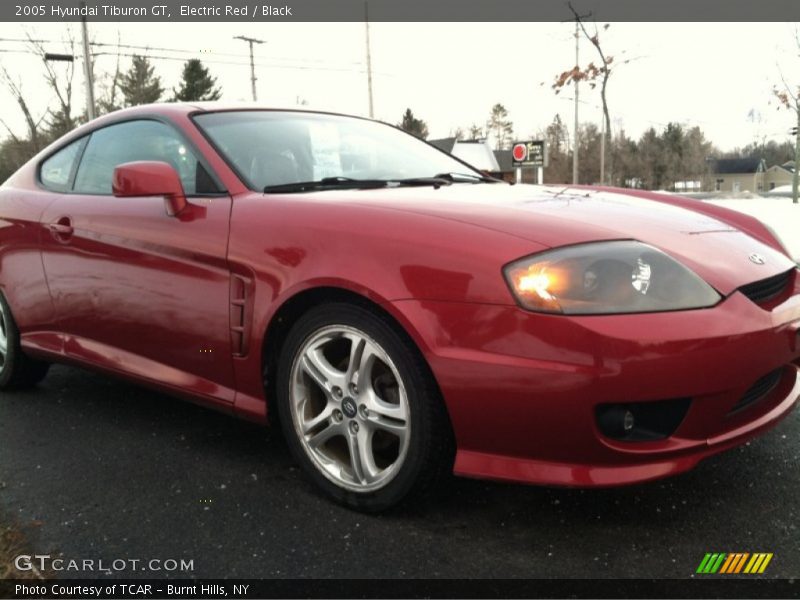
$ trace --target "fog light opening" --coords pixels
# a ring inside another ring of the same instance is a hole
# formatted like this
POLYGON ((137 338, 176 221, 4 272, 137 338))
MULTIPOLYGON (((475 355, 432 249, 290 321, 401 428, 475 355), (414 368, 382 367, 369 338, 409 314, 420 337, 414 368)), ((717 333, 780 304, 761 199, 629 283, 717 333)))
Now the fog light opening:
POLYGON ((628 410, 625 410, 623 418, 623 429, 627 434, 633 430, 635 423, 635 418, 632 412, 628 410))
POLYGON ((597 425, 600 431, 604 436, 614 439, 627 442, 648 441, 663 439, 673 434, 677 429, 688 411, 691 399, 685 398, 676 399, 622 404, 604 404, 596 406, 596 415, 597 425))

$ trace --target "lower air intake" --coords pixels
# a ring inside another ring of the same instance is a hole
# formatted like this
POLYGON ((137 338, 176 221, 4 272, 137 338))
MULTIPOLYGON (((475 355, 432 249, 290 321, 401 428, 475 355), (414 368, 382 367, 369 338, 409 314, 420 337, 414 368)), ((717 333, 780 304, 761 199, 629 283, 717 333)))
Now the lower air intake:
POLYGON ((743 286, 738 290, 756 304, 763 304, 770 301, 781 295, 786 289, 790 283, 793 270, 743 286))
POLYGON ((746 391, 729 413, 733 414, 755 403, 764 398, 776 388, 780 381, 783 373, 783 368, 779 368, 761 378, 746 391))

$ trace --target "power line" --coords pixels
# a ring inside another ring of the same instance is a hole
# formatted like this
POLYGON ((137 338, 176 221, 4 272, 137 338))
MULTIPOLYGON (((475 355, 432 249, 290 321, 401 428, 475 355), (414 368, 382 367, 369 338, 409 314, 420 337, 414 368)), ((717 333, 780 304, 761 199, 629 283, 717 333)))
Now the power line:
MULTIPOLYGON (((184 54, 195 57, 204 57, 208 55, 233 58, 249 58, 249 54, 228 53, 212 51, 207 52, 185 49, 129 44, 121 44, 106 42, 98 42, 90 41, 90 46, 105 48, 124 48, 149 52, 151 51, 184 54)), ((339 64, 343 66, 351 65, 362 66, 363 61, 347 61, 336 63, 319 59, 287 57, 272 57, 273 60, 302 63, 307 63, 324 65, 339 64)), ((31 42, 39 43, 60 44, 65 42, 56 40, 17 38, 0 38, 0 42, 24 43, 31 42)), ((114 52, 94 52, 94 56, 117 54, 114 52)), ((238 63, 228 62, 218 64, 240 64, 238 63)), ((124 56, 131 56, 134 54, 120 54, 124 56)), ((205 63, 211 61, 204 58, 205 63)))
MULTIPOLYGON (((271 69, 303 70, 316 71, 349 72, 366 72, 363 67, 358 69, 342 67, 341 68, 326 66, 313 66, 272 63, 259 63, 254 63, 256 67, 271 69)), ((209 59, 204 58, 203 62, 210 64, 216 64, 242 66, 249 66, 248 62, 229 61, 209 59)), ((105 56, 117 56, 130 57, 141 56, 141 54, 132 53, 102 52, 94 52, 90 54, 94 57, 105 56)), ((164 60, 185 62, 186 58, 158 55, 152 55, 148 54, 146 58, 154 60, 164 60)), ((25 54, 39 56, 38 52, 31 50, 5 49, 0 48, 0 53, 19 54, 25 54)))
POLYGON ((39 39, 17 38, 0 38, 0 41, 17 42, 21 42, 28 43, 26 42, 39 43, 63 43, 61 42, 56 42, 52 40, 39 39))
MULTIPOLYGON (((256 62, 253 66, 267 68, 304 70, 321 71, 350 72, 363 72, 365 69, 336 68, 334 67, 320 67, 293 65, 286 65, 270 63, 260 63, 256 62)), ((238 66, 249 66, 248 62, 227 61, 213 60, 204 60, 203 62, 210 64, 235 65, 238 66)), ((141 55, 133 53, 100 52, 92 54, 95 56, 115 56, 132 57, 141 55)), ((165 60, 185 62, 185 58, 156 55, 147 55, 147 59, 158 60, 165 60)))
MULTIPOLYGON (((98 42, 91 42, 91 45, 102 47, 114 47, 176 53, 186 54, 194 56, 210 54, 221 57, 242 58, 249 58, 248 54, 227 53, 212 51, 207 52, 174 48, 157 47, 128 44, 122 44, 98 42)), ((301 62, 325 64, 330 62, 324 60, 316 59, 285 57, 273 57, 277 60, 281 60, 301 62)), ((362 65, 362 61, 353 61, 351 62, 343 62, 342 64, 362 65)))

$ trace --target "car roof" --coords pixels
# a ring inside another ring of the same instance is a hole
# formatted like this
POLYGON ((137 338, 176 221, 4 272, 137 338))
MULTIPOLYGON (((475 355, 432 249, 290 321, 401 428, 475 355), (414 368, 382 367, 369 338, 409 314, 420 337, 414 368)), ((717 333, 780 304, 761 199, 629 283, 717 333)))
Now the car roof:
POLYGON ((322 109, 316 109, 305 105, 283 106, 267 105, 253 102, 209 101, 200 101, 196 102, 166 102, 146 104, 120 109, 96 118, 80 126, 61 138, 56 142, 65 142, 76 139, 94 130, 116 122, 134 119, 139 116, 144 117, 160 116, 169 117, 185 116, 195 113, 250 110, 302 112, 359 118, 367 118, 356 115, 350 115, 322 109))
POLYGON ((247 110, 258 110, 308 112, 346 116, 357 116, 312 107, 305 105, 281 106, 260 104, 256 102, 206 101, 199 101, 195 102, 166 102, 140 105, 118 110, 102 117, 126 118, 142 114, 179 114, 183 115, 200 112, 213 112, 247 110))

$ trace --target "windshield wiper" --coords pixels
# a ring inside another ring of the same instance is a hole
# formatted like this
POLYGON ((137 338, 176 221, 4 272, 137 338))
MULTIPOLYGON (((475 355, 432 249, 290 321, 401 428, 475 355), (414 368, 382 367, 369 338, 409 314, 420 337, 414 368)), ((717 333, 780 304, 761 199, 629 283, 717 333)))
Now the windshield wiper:
POLYGON ((388 180, 387 184, 394 187, 407 186, 432 186, 435 188, 445 185, 450 186, 453 182, 451 179, 437 175, 433 177, 417 177, 393 180, 388 180))
POLYGON ((376 188, 387 187, 388 183, 386 180, 372 179, 357 179, 346 177, 336 176, 338 177, 327 177, 319 180, 272 185, 267 186, 263 188, 263 193, 297 193, 333 189, 346 189, 350 188, 363 189, 372 189, 376 188))
POLYGON ((435 178, 443 179, 447 179, 452 182, 494 183, 502 183, 503 180, 483 175, 468 173, 448 172, 450 173, 443 173, 435 175, 435 178))
POLYGON ((341 176, 323 178, 319 180, 281 184, 267 186, 263 189, 263 193, 299 193, 313 191, 340 189, 373 189, 389 187, 420 186, 432 186, 436 188, 454 183, 451 178, 441 177, 419 177, 400 179, 358 179, 341 176))
POLYGON ((424 186, 432 186, 436 188, 451 185, 457 182, 496 182, 501 181, 488 177, 464 173, 444 173, 430 177, 415 177, 399 179, 358 179, 342 176, 328 177, 313 181, 297 182, 267 186, 263 188, 263 193, 295 193, 339 189, 373 189, 389 187, 424 186))

